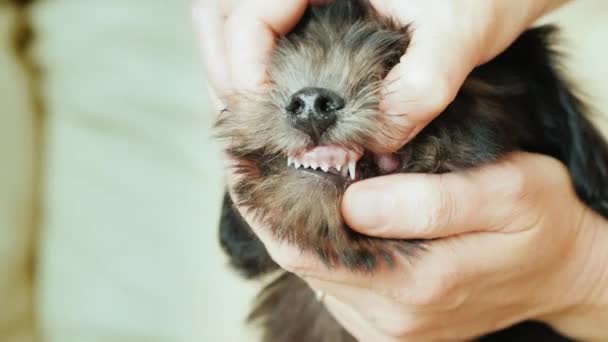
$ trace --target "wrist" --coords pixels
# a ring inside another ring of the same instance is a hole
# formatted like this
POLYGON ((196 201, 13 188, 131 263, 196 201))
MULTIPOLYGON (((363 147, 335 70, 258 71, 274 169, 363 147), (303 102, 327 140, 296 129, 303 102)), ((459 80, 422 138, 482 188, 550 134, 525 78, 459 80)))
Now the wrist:
POLYGON ((572 262, 568 262, 568 270, 557 285, 561 291, 564 304, 561 310, 541 319, 563 334, 578 340, 591 341, 604 341, 608 340, 608 281, 608 222, 590 209, 587 209, 581 221, 581 229, 572 254, 572 262))

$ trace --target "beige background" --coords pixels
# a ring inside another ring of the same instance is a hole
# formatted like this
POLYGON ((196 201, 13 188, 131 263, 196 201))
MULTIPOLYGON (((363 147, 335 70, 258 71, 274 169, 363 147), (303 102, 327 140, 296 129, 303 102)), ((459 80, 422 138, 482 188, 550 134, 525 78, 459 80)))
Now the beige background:
MULTIPOLYGON (((210 136, 211 114, 207 108, 203 72, 189 27, 188 0, 156 1, 112 0, 58 0, 38 2, 32 13, 38 37, 34 55, 45 72, 41 85, 47 108, 44 141, 39 147, 44 157, 41 192, 42 220, 39 230, 42 238, 38 250, 39 272, 34 296, 41 337, 52 342, 105 341, 255 341, 253 332, 244 328, 242 321, 256 286, 242 281, 227 269, 225 259, 218 247, 216 233, 222 187, 220 162, 210 136)), ((33 186, 36 182, 35 117, 28 108, 24 78, 7 51, 9 10, 0 4, 0 281, 0 341, 29 341, 31 334, 23 322, 29 322, 27 258, 34 208, 33 186)), ((588 92, 599 112, 608 114, 608 2, 601 0, 577 0, 551 17, 567 27, 568 69, 588 92)))
POLYGON ((15 16, 6 5, 0 2, 0 341, 13 342, 28 342, 32 340, 31 323, 31 249, 33 220, 35 173, 35 157, 34 118, 29 109, 27 95, 25 91, 26 79, 17 64, 12 53, 8 37, 11 24, 15 16))

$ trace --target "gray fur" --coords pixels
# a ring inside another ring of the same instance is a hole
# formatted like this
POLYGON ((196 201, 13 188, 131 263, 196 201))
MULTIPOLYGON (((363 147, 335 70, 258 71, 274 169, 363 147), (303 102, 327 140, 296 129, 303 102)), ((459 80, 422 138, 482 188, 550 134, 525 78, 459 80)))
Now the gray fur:
POLYGON ((362 8, 342 1, 334 7, 342 13, 337 20, 334 12, 311 10, 300 26, 286 38, 280 40, 269 64, 269 78, 273 81, 265 93, 234 94, 230 97, 228 110, 222 114, 217 126, 219 135, 231 143, 230 153, 240 161, 236 171, 243 174, 243 180, 236 187, 238 204, 252 211, 268 224, 278 238, 289 240, 304 249, 313 249, 329 264, 339 262, 354 268, 373 269, 378 261, 370 255, 380 255, 390 260, 389 251, 384 244, 376 244, 374 239, 362 238, 345 226, 339 211, 342 194, 351 181, 310 176, 287 166, 287 155, 316 146, 311 138, 290 125, 286 108, 292 95, 306 87, 326 88, 338 94, 346 100, 344 108, 339 111, 337 121, 320 139, 319 145, 338 145, 351 149, 360 148, 377 153, 385 152, 385 139, 402 136, 398 130, 388 124, 386 117, 380 110, 379 105, 383 79, 405 51, 408 43, 407 28, 397 27, 391 22, 380 18, 366 8, 362 16, 362 8), (362 244, 357 248, 352 248, 356 240, 362 244))

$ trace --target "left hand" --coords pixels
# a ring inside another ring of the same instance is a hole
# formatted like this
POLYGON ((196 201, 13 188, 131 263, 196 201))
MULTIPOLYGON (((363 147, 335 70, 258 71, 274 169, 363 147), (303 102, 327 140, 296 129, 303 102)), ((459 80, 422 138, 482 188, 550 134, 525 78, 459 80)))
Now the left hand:
POLYGON ((462 172, 442 175, 404 174, 376 178, 352 185, 347 191, 343 204, 343 214, 351 227, 371 235, 394 238, 432 238, 427 250, 414 257, 398 259, 395 268, 380 270, 371 276, 350 274, 342 270, 329 270, 307 259, 281 259, 285 255, 275 252, 273 258, 287 261, 287 266, 306 279, 312 288, 325 292, 324 303, 337 319, 360 341, 414 341, 463 340, 498 330, 528 319, 541 320, 572 337, 588 340, 606 340, 608 269, 603 263, 608 257, 608 225, 605 220, 586 207, 575 194, 568 174, 562 164, 547 156, 519 153, 508 157, 500 163, 462 172))

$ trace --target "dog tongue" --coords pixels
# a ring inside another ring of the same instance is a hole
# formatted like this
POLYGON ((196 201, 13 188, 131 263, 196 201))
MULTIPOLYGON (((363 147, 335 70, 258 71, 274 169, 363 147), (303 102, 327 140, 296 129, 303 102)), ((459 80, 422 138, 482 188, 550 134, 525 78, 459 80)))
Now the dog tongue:
POLYGON ((375 161, 380 170, 384 173, 390 173, 395 171, 399 166, 400 162, 398 157, 392 154, 377 154, 379 155, 375 155, 375 161))

